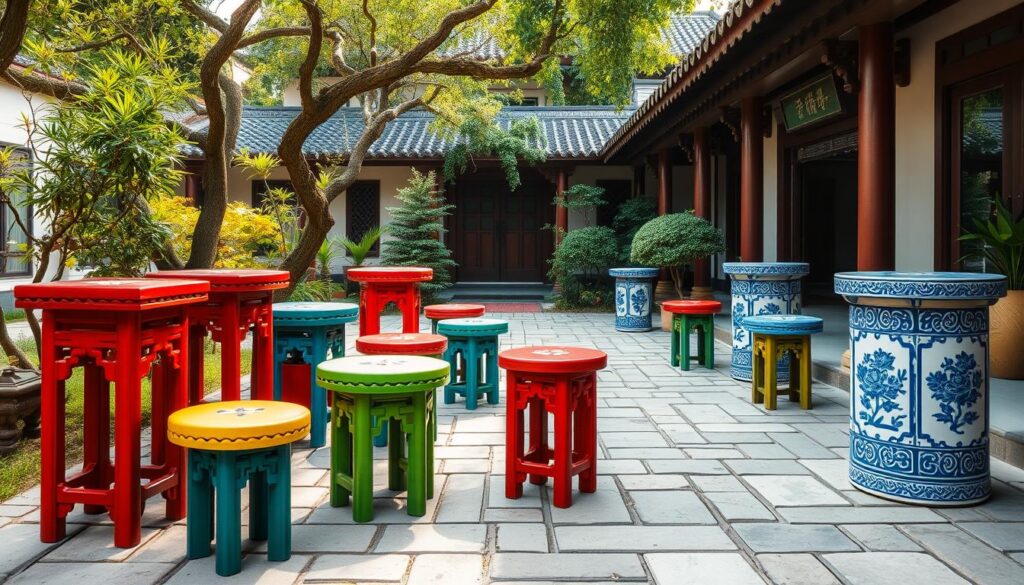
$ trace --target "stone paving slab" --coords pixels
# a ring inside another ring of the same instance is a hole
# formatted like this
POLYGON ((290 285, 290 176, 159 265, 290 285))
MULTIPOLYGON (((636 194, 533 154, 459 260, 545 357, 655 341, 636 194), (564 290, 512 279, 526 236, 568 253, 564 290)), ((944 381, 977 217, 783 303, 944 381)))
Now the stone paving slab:
MULTIPOLYGON (((551 486, 526 483, 520 500, 505 499, 505 401, 468 412, 461 400, 440 407, 434 496, 424 517, 407 516, 405 494, 387 490, 386 449, 375 449, 375 517, 372 523, 354 524, 350 507, 332 509, 327 500, 329 448, 312 450, 302 441, 293 449, 293 554, 289 562, 269 563, 264 556, 265 543, 243 541, 243 573, 227 580, 214 576, 213 557, 185 561, 185 522, 166 522, 156 498, 144 510, 142 544, 130 550, 113 549, 109 517, 84 515, 79 507, 68 515, 69 540, 47 545, 38 542, 38 487, 0 504, 0 584, 70 583, 74 585, 148 584, 197 585, 206 583, 284 585, 308 583, 520 585, 643 583, 659 585, 775 583, 779 585, 909 583, 1024 583, 1024 471, 993 461, 993 498, 976 507, 943 509, 903 505, 859 492, 848 481, 847 393, 815 382, 813 410, 805 411, 784 399, 772 413, 749 402, 749 385, 728 378, 728 348, 719 344, 717 370, 680 371, 667 365, 669 336, 663 331, 627 335, 613 331, 609 314, 509 314, 510 333, 501 339, 502 347, 557 343, 597 347, 609 353, 609 368, 600 374, 598 406, 598 492, 584 495, 574 481, 573 506, 565 510, 551 505, 551 486)), ((385 316, 384 330, 397 330, 397 317, 385 316)))

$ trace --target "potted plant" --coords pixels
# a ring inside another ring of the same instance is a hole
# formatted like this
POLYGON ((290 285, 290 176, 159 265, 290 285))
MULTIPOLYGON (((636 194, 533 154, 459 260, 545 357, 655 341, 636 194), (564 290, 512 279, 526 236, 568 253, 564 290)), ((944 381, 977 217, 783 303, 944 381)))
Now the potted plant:
MULTIPOLYGON (((641 265, 665 268, 670 275, 677 298, 684 298, 683 279, 686 266, 699 259, 705 258, 725 250, 724 238, 721 232, 705 219, 697 216, 691 211, 664 215, 650 220, 637 231, 633 239, 630 260, 641 265)), ((662 324, 665 329, 665 316, 663 312, 662 324)))
POLYGON ((972 229, 959 238, 965 244, 965 253, 960 262, 967 260, 982 261, 985 272, 1001 273, 1007 277, 1008 294, 993 305, 990 311, 990 372, 993 377, 1013 379, 1024 379, 1024 360, 1020 359, 1020 349, 1024 343, 1024 216, 1014 219, 1012 214, 999 200, 995 200, 992 212, 984 220, 975 218, 972 229))
MULTIPOLYGON (((347 254, 351 258, 349 267, 358 267, 363 265, 366 259, 374 248, 381 236, 382 232, 380 227, 375 226, 366 230, 358 242, 352 240, 347 238, 340 238, 337 243, 345 249, 347 254)), ((346 277, 346 291, 349 289, 346 277)))

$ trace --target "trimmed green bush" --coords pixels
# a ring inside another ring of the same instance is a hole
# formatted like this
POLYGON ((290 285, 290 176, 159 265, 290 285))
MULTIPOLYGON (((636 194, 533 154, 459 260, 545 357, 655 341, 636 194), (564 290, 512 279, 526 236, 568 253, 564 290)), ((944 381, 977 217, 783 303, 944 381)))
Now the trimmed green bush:
POLYGON ((721 232, 705 219, 695 216, 692 211, 659 216, 645 224, 637 231, 632 242, 631 261, 642 265, 666 268, 670 272, 677 295, 681 298, 683 294, 683 269, 695 261, 725 251, 724 237, 721 232))
POLYGON ((561 290, 560 304, 566 307, 595 306, 605 306, 611 304, 612 292, 606 292, 607 270, 617 261, 618 249, 615 233, 611 228, 591 226, 574 230, 566 233, 551 262, 552 266, 549 276, 558 284, 561 290))

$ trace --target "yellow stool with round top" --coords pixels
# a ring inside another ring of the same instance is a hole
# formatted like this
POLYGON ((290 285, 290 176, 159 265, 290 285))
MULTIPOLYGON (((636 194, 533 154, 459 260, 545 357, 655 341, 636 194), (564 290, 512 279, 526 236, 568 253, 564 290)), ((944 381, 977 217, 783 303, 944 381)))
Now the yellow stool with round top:
POLYGON ((290 491, 291 443, 306 436, 310 430, 310 411, 302 406, 285 402, 247 400, 206 403, 176 411, 168 419, 168 438, 174 444, 188 448, 187 557, 192 559, 210 556, 214 526, 216 531, 216 573, 222 576, 234 575, 241 570, 241 490, 249 483, 249 535, 251 540, 268 540, 268 561, 288 561, 291 552, 290 491), (216 523, 213 515, 215 497, 216 523))

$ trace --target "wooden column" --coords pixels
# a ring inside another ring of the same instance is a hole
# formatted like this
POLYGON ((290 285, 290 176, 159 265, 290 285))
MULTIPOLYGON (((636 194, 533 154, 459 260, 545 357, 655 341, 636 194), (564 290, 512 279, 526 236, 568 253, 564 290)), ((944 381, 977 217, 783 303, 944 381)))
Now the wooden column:
POLYGON ((762 101, 760 97, 750 97, 742 99, 741 110, 740 133, 740 257, 743 262, 759 262, 763 260, 763 121, 762 101))
POLYGON ((671 159, 671 152, 667 147, 658 152, 657 166, 658 188, 658 216, 665 215, 671 212, 672 184, 671 159))
MULTIPOLYGON (((555 211, 556 239, 555 237, 556 246, 561 243, 562 234, 568 231, 568 213, 566 208, 561 206, 556 206, 555 211)), ((565 168, 559 168, 557 172, 556 181, 556 196, 560 196, 567 189, 568 173, 565 168)))
MULTIPOLYGON (((711 220, 711 174, 709 136, 709 127, 699 127, 694 130, 693 137, 694 210, 696 216, 711 220)), ((710 283, 710 265, 708 259, 701 259, 694 263, 694 279, 693 290, 691 294, 692 298, 710 298, 712 294, 710 283)))
POLYGON ((857 269, 862 271, 879 270, 893 270, 895 266, 895 199, 894 192, 895 156, 895 131, 894 112, 895 92, 893 52, 893 29, 891 23, 885 22, 859 27, 859 74, 860 90, 858 96, 858 237, 857 269))
POLYGON ((638 197, 646 195, 646 165, 643 164, 633 166, 633 182, 632 186, 633 188, 632 197, 638 197))

